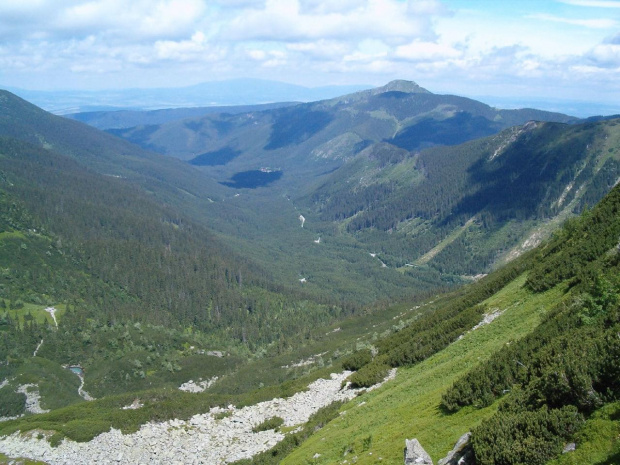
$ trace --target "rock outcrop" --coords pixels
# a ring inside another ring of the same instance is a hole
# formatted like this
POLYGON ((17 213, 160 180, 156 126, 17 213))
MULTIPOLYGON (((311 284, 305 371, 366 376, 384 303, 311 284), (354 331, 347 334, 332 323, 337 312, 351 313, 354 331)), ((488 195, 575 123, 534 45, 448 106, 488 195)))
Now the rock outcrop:
POLYGON ((470 443, 471 431, 461 436, 454 447, 446 457, 438 461, 438 465, 470 465, 474 463, 474 457, 473 450, 470 443))
POLYGON ((433 465, 432 459, 429 455, 423 448, 417 439, 413 439, 409 440, 405 440, 406 446, 404 450, 404 461, 405 465, 433 465))

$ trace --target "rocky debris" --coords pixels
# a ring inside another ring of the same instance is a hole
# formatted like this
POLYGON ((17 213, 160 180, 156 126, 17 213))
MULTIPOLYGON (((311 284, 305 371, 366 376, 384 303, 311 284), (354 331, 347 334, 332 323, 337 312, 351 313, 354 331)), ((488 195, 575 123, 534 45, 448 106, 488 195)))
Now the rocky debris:
POLYGON ((405 440, 406 446, 404 450, 404 461, 405 465, 433 465, 432 459, 429 455, 423 448, 416 438, 409 440, 407 439, 405 440))
POLYGON ((16 392, 26 394, 26 411, 35 414, 46 413, 51 410, 43 409, 40 405, 40 396, 37 384, 26 384, 19 387, 16 392))
POLYGON ((207 351, 205 355, 217 357, 219 358, 223 358, 225 354, 221 351, 217 351, 213 350, 214 351, 207 351))
POLYGON ((572 442, 570 443, 568 443, 564 448, 562 452, 563 454, 575 451, 576 449, 576 443, 572 442))
POLYGON ((57 310, 53 307, 48 307, 44 310, 50 314, 55 324, 56 328, 58 328, 58 323, 55 315, 57 310))
MULTIPOLYGON (((41 407, 40 402, 40 396, 37 384, 25 384, 18 387, 16 392, 24 394, 26 397, 25 411, 34 414, 46 413, 50 411, 41 407)), ((23 414, 11 417, 0 417, 0 422, 17 419, 25 415, 23 414)), ((5 380, 0 386, 1 389, 8 384, 8 380, 5 380)))
POLYGON ((511 128, 512 134, 504 141, 500 144, 493 154, 488 160, 491 161, 504 152, 506 148, 515 142, 523 133, 530 132, 540 126, 542 123, 534 121, 527 121, 523 126, 511 128))
POLYGON ((322 356, 327 354, 329 352, 324 352, 312 356, 307 359, 302 360, 298 362, 294 363, 290 365, 284 365, 280 367, 284 369, 295 368, 311 365, 318 362, 318 361, 322 356))
POLYGON ((388 381, 395 379, 397 372, 397 368, 393 368, 391 369, 390 369, 385 379, 381 382, 368 388, 367 391, 371 391, 376 389, 380 387, 388 381))
POLYGON ((187 382, 182 384, 179 388, 179 390, 192 393, 198 393, 203 392, 211 386, 218 380, 217 376, 207 380, 200 379, 197 383, 192 380, 190 380, 187 382))
POLYGON ((135 410, 143 407, 144 405, 139 401, 141 400, 137 398, 132 402, 133 403, 126 406, 122 407, 123 410, 135 410))
POLYGON ((472 328, 472 331, 477 329, 488 324, 489 324, 504 313, 504 310, 500 310, 499 308, 495 308, 489 313, 485 314, 481 322, 476 325, 472 328))
POLYGON ((141 463, 158 464, 182 463, 187 464, 222 464, 248 458, 271 448, 285 437, 283 433, 271 430, 254 433, 251 429, 274 416, 284 418, 284 426, 293 426, 305 423, 313 413, 335 401, 352 400, 361 390, 341 388, 342 383, 353 373, 346 371, 338 374, 333 373, 329 379, 319 379, 308 386, 306 391, 297 393, 288 399, 278 398, 240 409, 230 406, 225 409, 214 407, 209 413, 196 415, 186 421, 174 419, 161 423, 148 423, 135 433, 124 435, 118 430, 113 429, 96 437, 91 441, 82 443, 66 440, 53 449, 45 439, 39 439, 34 435, 16 433, 0 439, 0 451, 10 457, 25 457, 46 462, 51 465, 60 464, 81 464, 104 463, 137 464, 141 463), (221 417, 222 412, 227 412, 227 416, 221 417))
POLYGON ((438 465, 471 465, 475 463, 473 451, 470 442, 471 432, 468 432, 461 436, 452 450, 448 454, 446 457, 438 461, 438 465))

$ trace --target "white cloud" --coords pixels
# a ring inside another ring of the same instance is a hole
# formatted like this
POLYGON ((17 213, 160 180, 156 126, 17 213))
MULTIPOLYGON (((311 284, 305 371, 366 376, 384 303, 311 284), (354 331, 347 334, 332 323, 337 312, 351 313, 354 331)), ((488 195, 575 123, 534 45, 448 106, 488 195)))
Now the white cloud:
POLYGON ((49 8, 49 0, 4 0, 0 5, 0 12, 4 18, 5 17, 10 15, 14 17, 18 15, 21 15, 34 13, 43 9, 49 8))
POLYGON ((616 68, 620 69, 620 44, 606 43, 595 46, 586 57, 589 61, 591 66, 599 68, 616 68))
POLYGON ((267 58, 267 54, 264 50, 254 49, 252 50, 248 50, 247 53, 248 57, 256 61, 263 61, 267 58))
POLYGON ((253 7, 264 7, 265 0, 216 0, 216 2, 221 8, 226 9, 235 9, 253 7))
POLYGON ((296 53, 305 57, 320 60, 337 60, 350 53, 351 53, 355 46, 349 42, 341 40, 332 40, 320 39, 315 41, 293 42, 286 44, 286 49, 292 52, 296 53))
POLYGON ((55 2, 51 0, 26 0, 20 3, 4 0, 0 5, 0 30, 11 31, 10 39, 36 37, 46 37, 51 39, 76 38, 91 34, 106 36, 110 39, 118 37, 177 37, 181 34, 186 34, 188 28, 204 18, 207 10, 206 5, 202 0, 159 0, 155 2, 147 0, 133 0, 129 2, 122 0, 77 0, 70 2, 55 2), (26 23, 28 28, 15 28, 26 23))
POLYGON ((205 6, 203 2, 199 0, 170 0, 170 1, 158 3, 151 13, 140 22, 140 29, 143 34, 147 34, 152 36, 173 35, 186 33, 188 28, 193 27, 200 18, 202 18, 205 11, 205 6))
POLYGON ((188 61, 197 60, 205 62, 217 61, 226 57, 226 51, 225 47, 211 46, 208 42, 204 33, 200 32, 195 32, 189 40, 173 41, 156 41, 154 45, 157 58, 165 60, 184 62, 188 61))
POLYGON ((299 2, 301 14, 325 14, 338 13, 345 14, 360 6, 359 0, 341 0, 337 1, 323 0, 300 0, 299 2))
POLYGON ((545 21, 561 23, 589 28, 602 29, 608 29, 618 27, 618 22, 615 20, 607 18, 583 19, 575 19, 562 17, 546 14, 534 14, 532 15, 528 15, 528 18, 545 21))
POLYGON ((457 50, 453 47, 448 45, 431 42, 415 41, 408 44, 397 47, 394 55, 398 58, 414 61, 431 61, 455 58, 462 56, 462 51, 457 50))
POLYGON ((259 49, 249 49, 244 51, 247 57, 256 62, 262 67, 271 68, 282 66, 286 66, 288 61, 288 57, 287 53, 283 51, 275 50, 267 51, 259 49))
POLYGON ((368 38, 387 38, 403 41, 417 37, 433 37, 433 33, 430 15, 409 13, 408 4, 390 0, 367 0, 356 3, 356 7, 343 11, 333 8, 321 8, 316 4, 312 10, 302 9, 298 0, 267 0, 264 9, 249 9, 231 21, 228 32, 225 37, 234 40, 269 40, 286 41, 342 38, 348 40, 368 38))

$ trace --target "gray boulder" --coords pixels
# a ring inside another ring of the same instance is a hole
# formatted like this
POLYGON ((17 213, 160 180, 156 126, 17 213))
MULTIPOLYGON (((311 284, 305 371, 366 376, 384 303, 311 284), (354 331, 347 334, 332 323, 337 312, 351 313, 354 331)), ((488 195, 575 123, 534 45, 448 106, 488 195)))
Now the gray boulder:
POLYGON ((427 452, 423 449, 418 440, 414 438, 410 440, 406 440, 406 446, 404 450, 404 461, 405 465, 433 465, 432 459, 427 452))
POLYGON ((564 448, 562 452, 563 454, 571 452, 574 452, 576 449, 576 443, 572 442, 570 443, 568 443, 564 448))
POLYGON ((470 443, 471 431, 461 436, 454 447, 446 457, 438 461, 438 465, 470 465, 475 463, 474 458, 473 450, 470 443))

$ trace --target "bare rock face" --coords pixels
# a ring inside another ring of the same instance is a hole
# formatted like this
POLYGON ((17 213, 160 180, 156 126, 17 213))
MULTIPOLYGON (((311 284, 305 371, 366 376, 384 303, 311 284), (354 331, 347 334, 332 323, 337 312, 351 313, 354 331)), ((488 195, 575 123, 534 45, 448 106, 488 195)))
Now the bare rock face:
POLYGON ((439 460, 438 465, 468 465, 475 464, 473 450, 470 443, 471 431, 461 436, 450 453, 443 459, 439 460))
POLYGON ((433 465, 432 459, 429 455, 423 448, 420 444, 418 440, 414 438, 410 440, 406 440, 406 446, 404 450, 404 461, 405 465, 433 465))

